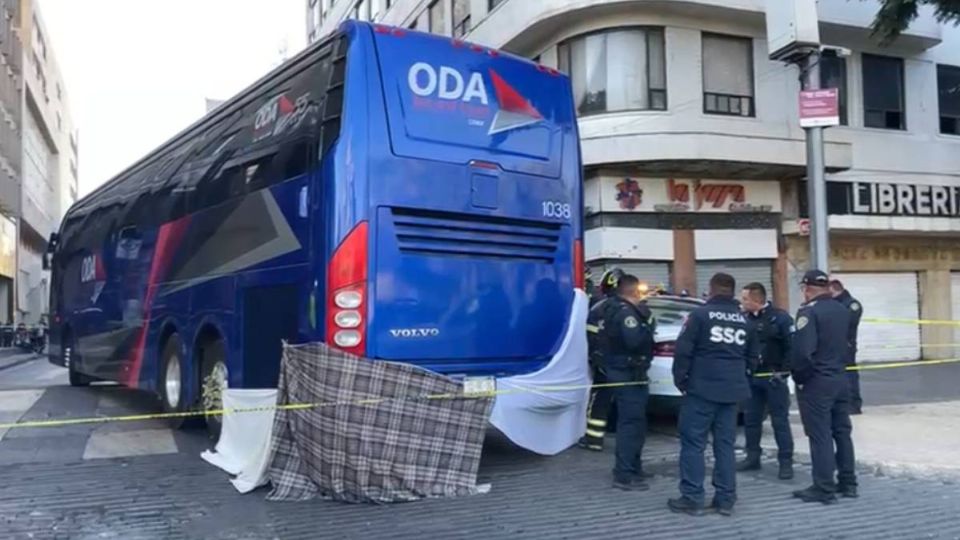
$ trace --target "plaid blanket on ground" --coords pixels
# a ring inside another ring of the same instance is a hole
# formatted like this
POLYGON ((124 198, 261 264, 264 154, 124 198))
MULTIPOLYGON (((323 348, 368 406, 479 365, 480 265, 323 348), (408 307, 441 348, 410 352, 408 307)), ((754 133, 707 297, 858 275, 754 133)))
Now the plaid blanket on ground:
POLYGON ((339 403, 333 406, 277 411, 273 428, 272 459, 268 474, 273 487, 268 500, 305 500, 320 496, 346 502, 396 502, 432 497, 469 495, 477 492, 476 478, 492 399, 411 399, 420 396, 443 394, 462 395, 462 386, 446 377, 406 364, 365 360, 318 343, 285 347, 278 390, 278 405, 302 403, 339 403), (355 402, 375 398, 399 398, 371 404, 359 404, 355 402))

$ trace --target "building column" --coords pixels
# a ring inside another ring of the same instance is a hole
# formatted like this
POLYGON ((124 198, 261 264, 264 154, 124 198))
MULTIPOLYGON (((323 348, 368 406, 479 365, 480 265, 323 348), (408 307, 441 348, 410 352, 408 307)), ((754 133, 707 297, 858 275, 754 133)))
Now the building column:
POLYGON ((790 287, 788 274, 789 272, 786 245, 779 250, 777 258, 772 263, 773 266, 772 271, 772 289, 771 293, 774 305, 782 310, 790 311, 790 287))
POLYGON ((672 276, 672 284, 674 292, 678 294, 682 289, 687 289, 691 296, 697 297, 700 293, 696 289, 697 284, 696 275, 696 257, 694 233, 694 229, 673 229, 674 262, 672 276))
MULTIPOLYGON (((949 270, 938 270, 919 271, 920 318, 927 320, 953 320, 951 285, 951 274, 949 270)), ((921 344, 937 345, 954 343, 956 327, 950 325, 920 325, 921 339, 921 344)), ((952 347, 927 347, 921 346, 921 354, 923 359, 944 359, 957 357, 952 347)))

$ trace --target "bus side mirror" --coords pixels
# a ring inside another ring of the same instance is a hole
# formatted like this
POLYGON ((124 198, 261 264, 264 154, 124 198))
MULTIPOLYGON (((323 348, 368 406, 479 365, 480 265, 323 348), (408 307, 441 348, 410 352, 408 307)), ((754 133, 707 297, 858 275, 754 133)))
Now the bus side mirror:
POLYGON ((42 266, 43 270, 51 270, 52 266, 52 254, 48 252, 43 254, 42 259, 42 266))

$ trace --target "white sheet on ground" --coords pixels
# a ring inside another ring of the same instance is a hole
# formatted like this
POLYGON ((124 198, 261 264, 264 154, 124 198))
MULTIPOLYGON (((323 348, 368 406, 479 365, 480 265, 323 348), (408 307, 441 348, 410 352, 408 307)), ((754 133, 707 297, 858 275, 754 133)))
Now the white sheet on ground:
POLYGON ((587 360, 586 323, 589 302, 585 293, 577 288, 568 328, 560 348, 545 368, 534 373, 497 379, 497 390, 507 392, 496 397, 491 416, 491 423, 515 443, 524 448, 543 455, 554 455, 572 446, 585 434, 586 413, 589 396, 589 386, 592 382, 587 360), (553 391, 559 388, 571 388, 561 391, 553 391))
POLYGON ((240 493, 247 493, 266 483, 266 472, 270 463, 271 437, 277 398, 277 389, 227 389, 223 396, 223 409, 265 409, 225 415, 220 439, 214 451, 205 451, 200 455, 204 460, 235 476, 231 481, 240 493))

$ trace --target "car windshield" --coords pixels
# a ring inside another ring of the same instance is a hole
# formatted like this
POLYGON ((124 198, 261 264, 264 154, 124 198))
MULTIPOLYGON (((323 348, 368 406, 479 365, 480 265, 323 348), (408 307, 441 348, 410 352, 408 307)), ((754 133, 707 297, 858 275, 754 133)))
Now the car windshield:
POLYGON ((696 302, 688 300, 678 300, 663 298, 649 298, 647 303, 658 325, 682 325, 691 311, 700 304, 696 302))

